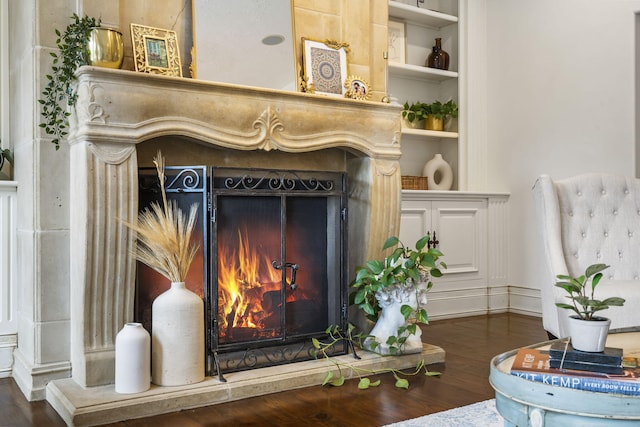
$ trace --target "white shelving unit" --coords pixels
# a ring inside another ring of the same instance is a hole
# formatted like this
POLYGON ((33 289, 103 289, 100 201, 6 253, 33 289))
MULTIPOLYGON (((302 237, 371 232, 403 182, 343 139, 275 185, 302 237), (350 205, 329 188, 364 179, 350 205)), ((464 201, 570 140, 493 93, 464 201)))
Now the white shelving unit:
MULTIPOLYGON (((459 75, 458 66, 460 62, 459 35, 459 26, 463 24, 457 15, 459 4, 459 0, 439 0, 436 6, 443 10, 431 10, 391 0, 389 4, 389 20, 405 22, 406 54, 405 63, 389 62, 388 67, 388 93, 400 103, 447 101, 452 98, 458 105, 461 114, 464 114, 464 106, 459 103, 459 75), (429 68, 424 65, 437 36, 441 38, 443 49, 450 54, 450 65, 449 70, 429 68)), ((401 166, 403 175, 421 175, 424 164, 437 153, 442 154, 444 159, 451 164, 455 176, 453 189, 458 190, 459 165, 461 132, 457 129, 445 132, 437 132, 411 128, 402 128, 402 142, 403 156, 401 166)))

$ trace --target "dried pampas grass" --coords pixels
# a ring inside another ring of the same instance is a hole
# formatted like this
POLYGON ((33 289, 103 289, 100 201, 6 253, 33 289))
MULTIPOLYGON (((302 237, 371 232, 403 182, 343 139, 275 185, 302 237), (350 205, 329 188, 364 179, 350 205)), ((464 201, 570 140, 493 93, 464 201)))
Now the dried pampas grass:
POLYGON ((138 234, 138 243, 135 253, 136 258, 173 282, 184 282, 191 264, 198 250, 198 244, 191 244, 191 237, 196 221, 198 210, 198 204, 192 204, 187 218, 174 200, 168 203, 165 190, 164 159, 159 151, 153 161, 156 167, 161 189, 163 205, 153 201, 151 208, 147 208, 139 214, 137 224, 124 223, 138 234))

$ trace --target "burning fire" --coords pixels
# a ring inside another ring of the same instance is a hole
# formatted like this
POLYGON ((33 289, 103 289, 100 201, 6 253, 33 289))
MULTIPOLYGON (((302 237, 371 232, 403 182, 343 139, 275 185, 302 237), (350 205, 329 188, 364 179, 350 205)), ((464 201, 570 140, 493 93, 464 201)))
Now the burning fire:
POLYGON ((238 230, 238 248, 218 247, 218 299, 219 333, 221 338, 230 336, 232 328, 265 328, 265 319, 275 314, 279 318, 281 304, 281 271, 272 267, 269 255, 265 253, 260 254, 257 249, 257 245, 250 245, 247 234, 238 230))

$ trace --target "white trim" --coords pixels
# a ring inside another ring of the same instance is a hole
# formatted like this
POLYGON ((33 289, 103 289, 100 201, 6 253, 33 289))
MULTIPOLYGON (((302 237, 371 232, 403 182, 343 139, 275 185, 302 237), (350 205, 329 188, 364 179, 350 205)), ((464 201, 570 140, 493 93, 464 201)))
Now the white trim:
POLYGON ((9 10, 8 1, 0 1, 0 133, 1 147, 13 149, 12 148, 9 130, 9 115, 10 111, 9 106, 9 51, 10 47, 9 40, 9 10))

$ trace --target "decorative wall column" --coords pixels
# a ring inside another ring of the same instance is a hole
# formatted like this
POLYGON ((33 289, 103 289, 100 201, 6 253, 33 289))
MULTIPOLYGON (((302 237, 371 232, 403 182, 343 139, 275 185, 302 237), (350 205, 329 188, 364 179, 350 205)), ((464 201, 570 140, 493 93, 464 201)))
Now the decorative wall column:
POLYGON ((71 347, 72 375, 75 381, 86 387, 112 383, 114 378, 115 356, 115 336, 125 323, 133 321, 133 307, 135 287, 135 259, 131 255, 134 243, 134 235, 121 221, 133 222, 137 220, 138 202, 137 179, 138 171, 135 144, 95 144, 86 140, 71 144, 71 162, 74 166, 71 172, 71 240, 70 245, 71 267, 71 347))

